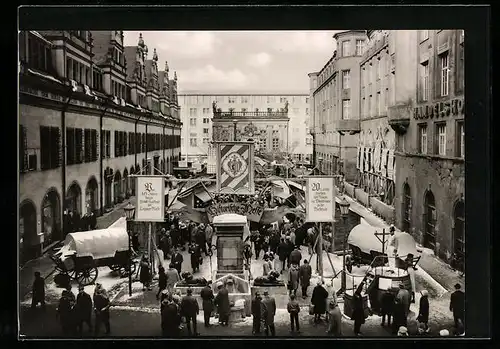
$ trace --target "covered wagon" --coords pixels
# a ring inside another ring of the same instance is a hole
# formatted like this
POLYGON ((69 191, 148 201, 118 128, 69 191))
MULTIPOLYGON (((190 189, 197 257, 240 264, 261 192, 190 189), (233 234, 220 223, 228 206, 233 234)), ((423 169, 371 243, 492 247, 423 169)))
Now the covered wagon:
POLYGON ((114 228, 72 233, 68 234, 61 249, 51 257, 56 265, 56 270, 64 274, 68 274, 71 278, 76 280, 82 285, 88 285, 94 283, 98 275, 98 267, 107 266, 114 271, 119 272, 122 277, 135 270, 135 263, 132 263, 129 248, 129 237, 124 227, 112 227, 114 228))

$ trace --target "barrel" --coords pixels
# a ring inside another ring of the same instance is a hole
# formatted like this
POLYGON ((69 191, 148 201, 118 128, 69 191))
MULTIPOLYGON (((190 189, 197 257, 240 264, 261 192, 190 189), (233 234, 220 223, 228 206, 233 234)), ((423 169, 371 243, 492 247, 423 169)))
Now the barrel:
MULTIPOLYGON (((346 290, 343 297, 344 299, 344 308, 343 312, 347 317, 352 318, 353 308, 353 290, 346 290)), ((363 308, 365 316, 365 319, 369 316, 370 310, 368 302, 368 296, 365 294, 362 295, 363 304, 363 308)))
POLYGON ((405 270, 396 268, 384 267, 378 267, 369 271, 369 274, 374 278, 373 285, 370 285, 368 292, 371 308, 373 313, 378 314, 380 313, 381 302, 383 294, 386 292, 383 283, 395 295, 397 294, 401 283, 411 294, 412 288, 411 279, 409 273, 405 270))

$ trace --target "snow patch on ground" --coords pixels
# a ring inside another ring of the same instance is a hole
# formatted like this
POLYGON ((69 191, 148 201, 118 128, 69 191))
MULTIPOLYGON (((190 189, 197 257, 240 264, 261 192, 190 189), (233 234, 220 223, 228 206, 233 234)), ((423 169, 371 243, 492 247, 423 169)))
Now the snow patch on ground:
MULTIPOLYGON (((99 283, 107 290, 111 297, 118 293, 119 289, 123 283, 128 282, 128 278, 121 278, 113 272, 107 267, 99 267, 98 269, 99 273, 96 282, 99 283)), ((53 278, 46 279, 46 288, 45 292, 46 303, 51 304, 57 303, 62 294, 63 288, 59 288, 54 282, 53 278)), ((30 293, 21 301, 21 305, 31 305, 32 298, 32 294, 30 293)), ((95 288, 95 284, 85 286, 85 292, 91 295, 93 295, 95 288)), ((72 280, 72 290, 76 295, 78 284, 76 281, 72 280)))

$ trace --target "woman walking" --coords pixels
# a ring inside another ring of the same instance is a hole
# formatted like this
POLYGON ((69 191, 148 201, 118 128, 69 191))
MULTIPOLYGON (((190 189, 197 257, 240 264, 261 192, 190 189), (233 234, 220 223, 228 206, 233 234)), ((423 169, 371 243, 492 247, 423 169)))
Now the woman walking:
POLYGON ((149 261, 148 256, 144 256, 140 264, 140 281, 143 285, 143 291, 146 291, 146 289, 150 291, 151 289, 150 282, 151 284, 151 270, 149 261))
POLYGON ((317 285, 313 290, 312 296, 311 298, 311 302, 313 306, 314 319, 314 323, 318 324, 321 320, 321 315, 326 313, 326 300, 328 297, 328 293, 326 289, 321 285, 324 283, 320 280, 317 285))

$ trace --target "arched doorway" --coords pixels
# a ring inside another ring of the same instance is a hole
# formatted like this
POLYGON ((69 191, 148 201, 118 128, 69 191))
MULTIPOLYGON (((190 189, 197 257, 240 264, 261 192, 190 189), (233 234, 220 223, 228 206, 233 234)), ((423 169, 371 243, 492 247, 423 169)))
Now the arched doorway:
MULTIPOLYGON (((135 194, 135 177, 131 177, 129 176, 128 178, 129 182, 129 186, 131 193, 132 196, 136 195, 135 194)), ((130 173, 131 175, 134 174, 134 167, 131 167, 130 169, 130 173)))
POLYGON ((26 200, 20 205, 19 220, 20 258, 21 264, 36 257, 39 255, 39 245, 37 240, 36 242, 37 232, 37 227, 36 208, 32 201, 26 200))
POLYGON ((77 182, 73 182, 70 186, 67 191, 66 199, 66 203, 65 208, 73 212, 74 214, 81 215, 82 211, 81 206, 81 189, 78 183, 77 182))
POLYGON ((455 204, 453 215, 454 219, 453 237, 454 241, 453 245, 453 249, 456 257, 455 268, 460 271, 464 271, 465 249, 465 207, 464 202, 461 200, 455 204))
POLYGON ((108 167, 105 171, 104 173, 105 187, 105 206, 106 208, 110 208, 113 206, 112 195, 113 172, 113 170, 108 167))
POLYGON ((115 204, 122 202, 123 200, 121 188, 121 182, 122 178, 120 172, 121 171, 116 171, 115 176, 114 174, 113 189, 113 194, 114 198, 113 199, 115 204))
POLYGON ((433 193, 429 189, 425 195, 424 206, 425 204, 424 211, 424 219, 425 225, 424 242, 423 240, 424 247, 434 250, 436 241, 435 240, 435 230, 436 216, 435 199, 433 193))
POLYGON ((411 211, 412 201, 410 187, 408 183, 404 183, 403 190, 402 211, 403 215, 402 229, 406 232, 410 232, 411 211))
POLYGON ((86 209, 86 213, 96 212, 98 208, 98 186, 96 178, 93 176, 88 180, 85 193, 86 209))
POLYGON ((48 191, 43 200, 41 205, 42 209, 42 233, 44 234, 44 238, 43 247, 45 247, 56 241, 62 240, 60 225, 61 219, 60 214, 61 204, 60 197, 56 189, 53 188, 48 191))
POLYGON ((126 167, 123 172, 123 191, 125 198, 129 198, 130 196, 130 189, 129 184, 128 171, 126 167))

